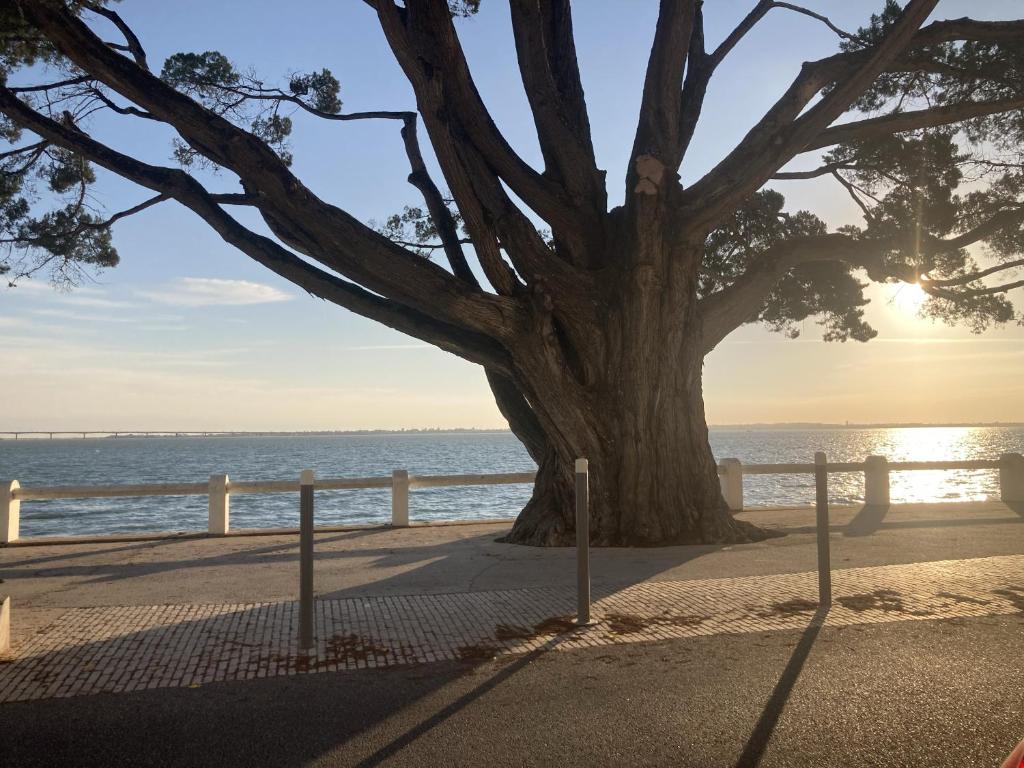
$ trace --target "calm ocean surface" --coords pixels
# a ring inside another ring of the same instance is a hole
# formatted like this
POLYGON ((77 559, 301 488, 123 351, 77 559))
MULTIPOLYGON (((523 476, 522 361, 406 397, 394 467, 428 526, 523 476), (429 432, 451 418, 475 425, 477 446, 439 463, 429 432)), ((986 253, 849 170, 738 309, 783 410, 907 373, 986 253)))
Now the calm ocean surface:
MULTIPOLYGON (((534 465, 511 433, 487 433, 274 437, 0 440, 0 479, 18 479, 23 486, 203 482, 213 473, 226 473, 234 480, 294 479, 306 467, 323 478, 385 476, 398 467, 420 475, 531 471, 534 465)), ((1024 452, 1024 428, 998 427, 958 428, 915 428, 818 430, 712 430, 711 443, 717 458, 735 457, 746 463, 810 462, 816 450, 824 450, 832 461, 860 461, 873 453, 893 460, 948 460, 998 457, 1001 452, 1024 452)), ((207 522, 207 497, 176 497, 35 501, 22 503, 22 536, 154 531, 204 530, 207 522)), ((414 489, 409 512, 416 521, 512 517, 529 498, 529 485, 414 489)), ((998 497, 996 471, 893 472, 891 493, 893 502, 974 501, 998 497)), ((390 518, 390 490, 352 490, 317 493, 317 524, 331 525, 387 522, 390 518)), ((231 498, 231 528, 297 526, 298 516, 296 494, 245 494, 231 498)), ((813 483, 808 475, 746 477, 745 492, 747 505, 813 504, 813 483)), ((864 498, 861 474, 839 474, 830 476, 830 495, 836 503, 858 503, 864 498)))

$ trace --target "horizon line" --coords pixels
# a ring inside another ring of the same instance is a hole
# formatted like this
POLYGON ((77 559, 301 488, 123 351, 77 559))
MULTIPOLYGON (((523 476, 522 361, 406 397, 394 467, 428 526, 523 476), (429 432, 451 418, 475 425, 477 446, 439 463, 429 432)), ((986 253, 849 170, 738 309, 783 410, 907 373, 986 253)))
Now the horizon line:
MULTIPOLYGON (((434 427, 400 428, 326 429, 170 429, 166 430, 152 429, 22 429, 0 430, 0 435, 61 435, 178 436, 310 435, 378 434, 492 432, 511 432, 509 427, 434 427)), ((708 429, 820 428, 835 429, 881 428, 976 427, 1024 427, 1024 422, 1017 421, 903 422, 833 422, 790 421, 786 422, 747 422, 710 424, 708 429)))

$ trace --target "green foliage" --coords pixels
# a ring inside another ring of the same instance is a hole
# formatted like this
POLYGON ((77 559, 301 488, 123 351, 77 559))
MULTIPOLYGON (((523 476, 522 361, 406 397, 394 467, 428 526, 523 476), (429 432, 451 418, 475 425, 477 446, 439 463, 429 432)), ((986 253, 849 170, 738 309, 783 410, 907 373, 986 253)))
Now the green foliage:
MULTIPOLYGON (((291 113, 303 107, 324 114, 337 114, 341 112, 340 83, 328 69, 307 73, 294 73, 289 77, 286 90, 268 86, 251 73, 242 73, 220 52, 209 51, 202 53, 177 53, 166 59, 160 77, 176 89, 198 100, 215 113, 243 125, 274 149, 287 165, 293 161, 288 141, 293 128, 291 113)), ((174 158, 185 167, 205 160, 197 150, 175 139, 173 149, 174 158)))
MULTIPOLYGON (((1013 109, 944 126, 838 145, 823 157, 864 213, 864 226, 856 228, 854 235, 879 243, 884 252, 884 268, 896 279, 912 279, 919 274, 938 281, 960 280, 953 287, 934 292, 922 308, 922 315, 946 322, 966 324, 976 332, 1015 319, 1012 305, 1005 295, 976 293, 987 285, 970 277, 976 270, 1016 261, 1024 254, 1024 230, 1019 223, 997 229, 965 249, 944 245, 942 241, 967 233, 1001 213, 1024 210, 1024 109, 1013 109)), ((1020 45, 985 42, 959 42, 927 46, 913 53, 908 67, 897 67, 879 77, 853 107, 869 116, 1024 97, 1024 49, 1020 45)), ((841 47, 848 52, 876 44, 900 16, 900 3, 888 0, 882 10, 841 47)), ((988 287, 1012 280, 1014 270, 996 273, 988 287)))
POLYGON ((160 77, 171 86, 201 100, 223 98, 226 89, 238 85, 240 77, 228 59, 221 53, 214 51, 208 51, 203 53, 175 53, 165 61, 160 77))
POLYGON ((341 113, 342 103, 339 98, 340 84, 328 69, 322 69, 319 73, 299 74, 292 75, 288 88, 293 95, 307 99, 313 108, 321 112, 332 114, 341 113))
MULTIPOLYGON (((868 340, 877 334, 863 319, 863 308, 868 302, 863 295, 865 284, 856 279, 848 266, 839 262, 814 262, 801 265, 791 270, 779 281, 761 306, 751 306, 748 322, 762 322, 774 331, 782 332, 792 339, 800 335, 799 323, 815 316, 824 329, 824 338, 829 341, 868 340)), ((731 216, 710 234, 705 245, 705 257, 699 279, 699 294, 705 296, 730 284, 762 257, 769 248, 791 238, 821 235, 827 231, 825 224, 810 212, 784 213, 784 196, 773 190, 762 190, 751 197, 731 216)))
POLYGON ((95 182, 96 178, 90 164, 81 156, 64 149, 55 148, 48 151, 51 162, 44 167, 43 172, 52 192, 63 194, 76 187, 83 188, 87 185, 95 182))
POLYGON ((476 14, 479 10, 481 0, 448 0, 449 9, 453 17, 468 17, 476 14))
MULTIPOLYGON (((428 211, 419 206, 403 206, 402 211, 391 215, 382 223, 370 222, 371 226, 390 240, 409 248, 422 257, 429 258, 440 246, 440 238, 435 224, 428 211)), ((452 199, 446 197, 445 201, 448 206, 457 227, 465 235, 463 219, 455 207, 452 199)))
POLYGON ((73 282, 80 278, 83 268, 95 269, 116 266, 118 255, 112 244, 109 227, 87 208, 87 188, 97 180, 90 164, 80 156, 65 150, 30 144, 0 160, 0 244, 5 249, 0 255, 0 272, 13 281, 20 277, 45 272, 56 282, 73 282), (40 199, 40 187, 45 188, 49 197, 57 196, 65 202, 58 208, 37 213, 33 202, 40 199))

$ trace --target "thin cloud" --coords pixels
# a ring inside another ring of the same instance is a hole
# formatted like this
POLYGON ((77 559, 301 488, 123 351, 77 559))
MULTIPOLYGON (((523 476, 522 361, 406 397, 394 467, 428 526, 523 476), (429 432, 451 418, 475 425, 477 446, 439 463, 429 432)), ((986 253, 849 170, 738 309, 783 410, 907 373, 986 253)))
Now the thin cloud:
POLYGON ((82 322, 136 322, 136 318, 129 316, 117 316, 106 314, 92 314, 59 309, 50 309, 45 308, 30 310, 31 314, 46 318, 54 318, 70 320, 82 322))
POLYGON ((425 344, 386 344, 384 345, 374 345, 352 346, 338 349, 341 351, 347 351, 351 352, 360 351, 402 350, 410 350, 431 349, 433 345, 425 344))
POLYGON ((249 281, 228 279, 184 277, 172 282, 160 289, 149 291, 139 291, 139 295, 151 300, 170 305, 186 307, 215 306, 239 306, 278 302, 292 299, 292 295, 268 285, 249 281))

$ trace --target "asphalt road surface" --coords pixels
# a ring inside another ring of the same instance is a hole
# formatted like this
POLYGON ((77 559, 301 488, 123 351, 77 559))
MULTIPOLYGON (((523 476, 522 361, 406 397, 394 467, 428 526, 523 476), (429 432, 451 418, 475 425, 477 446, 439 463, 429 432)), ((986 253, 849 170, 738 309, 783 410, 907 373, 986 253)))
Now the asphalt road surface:
POLYGON ((214 684, 192 689, 173 689, 0 705, 0 766, 38 766, 638 766, 930 766, 997 766, 1024 734, 1024 613, 1015 615, 939 621, 912 621, 788 632, 712 636, 647 644, 638 643, 571 651, 553 651, 472 665, 451 663, 214 684))

